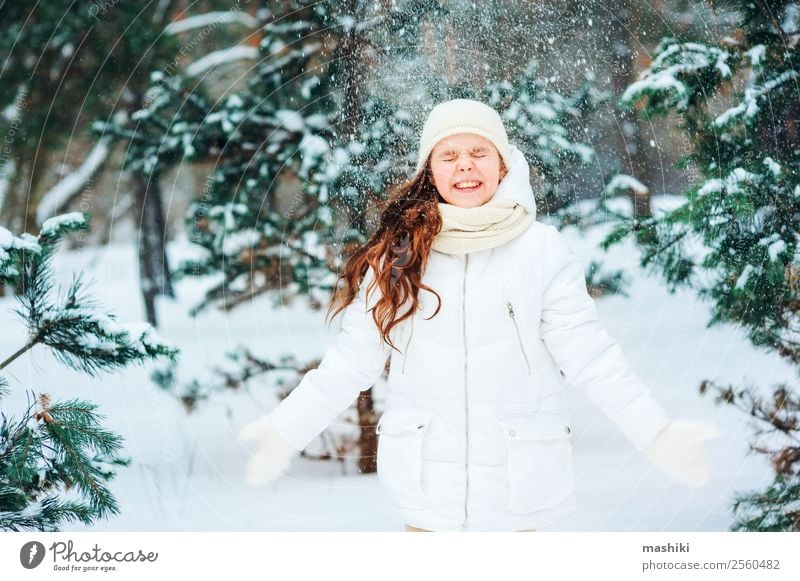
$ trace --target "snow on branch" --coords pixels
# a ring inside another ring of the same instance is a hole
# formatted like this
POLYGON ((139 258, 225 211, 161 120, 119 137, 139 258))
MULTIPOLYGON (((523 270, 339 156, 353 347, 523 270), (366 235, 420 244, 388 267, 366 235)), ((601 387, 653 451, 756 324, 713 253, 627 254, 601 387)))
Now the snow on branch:
POLYGON ((605 187, 604 194, 611 197, 618 195, 625 194, 632 190, 635 194, 646 195, 649 193, 649 188, 634 177, 626 174, 618 174, 613 176, 605 187))
POLYGON ((233 62, 240 60, 258 60, 259 56, 258 48, 249 46, 242 45, 219 50, 212 52, 186 67, 186 73, 188 77, 195 77, 204 73, 212 68, 224 63, 233 62))
POLYGON ((743 101, 739 104, 727 110, 715 118, 713 125, 718 128, 724 127, 731 123, 735 120, 741 118, 749 119, 754 117, 760 110, 758 103, 759 98, 765 97, 768 102, 772 92, 784 85, 794 80, 798 77, 798 73, 793 70, 786 70, 777 77, 766 82, 762 85, 758 86, 751 86, 746 88, 744 94, 743 101))
POLYGON ((164 32, 168 34, 176 34, 190 30, 218 24, 238 23, 250 29, 256 29, 259 25, 259 21, 255 18, 247 13, 236 11, 215 11, 204 14, 201 14, 172 22, 164 28, 164 32))
POLYGON ((50 218, 44 221, 41 227, 40 235, 48 238, 52 238, 58 236, 63 232, 73 230, 87 225, 87 216, 82 212, 72 212, 50 218))
POLYGON ((620 98, 621 103, 630 106, 643 96, 649 94, 673 95, 673 104, 678 111, 686 111, 692 91, 686 83, 692 84, 706 71, 712 71, 722 79, 731 79, 732 73, 727 61, 731 55, 725 50, 697 43, 679 43, 668 37, 661 42, 656 50, 657 54, 651 65, 640 74, 638 80, 627 87, 620 98))

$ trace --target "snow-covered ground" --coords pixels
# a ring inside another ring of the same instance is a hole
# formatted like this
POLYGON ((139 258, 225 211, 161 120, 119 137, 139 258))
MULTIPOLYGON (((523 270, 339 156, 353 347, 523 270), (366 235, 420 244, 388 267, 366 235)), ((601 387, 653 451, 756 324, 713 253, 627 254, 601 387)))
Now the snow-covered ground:
MULTIPOLYGON (((17 415, 26 403, 24 388, 49 392, 57 398, 80 397, 99 403, 105 426, 125 436, 125 452, 134 461, 110 483, 122 513, 89 529, 101 531, 400 531, 403 525, 389 507, 375 475, 358 475, 352 465, 298 458, 287 476, 266 487, 253 489, 243 481, 248 448, 235 439, 239 427, 275 406, 275 393, 261 384, 217 396, 190 414, 148 379, 152 364, 92 379, 59 365, 44 347, 37 347, 8 368, 13 393, 0 403, 3 413, 17 415)), ((723 434, 710 442, 715 470, 711 484, 697 491, 671 483, 641 456, 577 387, 570 390, 578 512, 549 531, 725 531, 731 520, 730 505, 735 492, 764 487, 772 476, 762 457, 746 454, 751 432, 746 417, 729 406, 715 406, 710 395, 699 397, 697 387, 703 378, 739 384, 745 379, 766 389, 778 382, 794 380, 794 370, 775 355, 754 350, 735 326, 706 328, 709 309, 689 292, 667 293, 660 279, 643 275, 638 268, 638 253, 627 243, 604 255, 595 249, 599 232, 583 237, 571 228, 563 230, 586 265, 597 256, 609 267, 624 268, 631 281, 630 297, 610 296, 597 300, 606 328, 620 343, 633 366, 672 416, 711 421, 723 434)), ((323 312, 311 312, 301 304, 275 309, 265 297, 225 315, 213 310, 193 319, 186 314, 202 293, 203 282, 185 281, 176 285, 177 299, 159 302, 160 335, 182 349, 180 379, 206 378, 212 365, 224 363, 224 353, 243 345, 269 358, 289 352, 302 359, 320 356, 335 334, 340 318, 326 330, 323 312)), ((66 288, 73 271, 84 270, 93 295, 123 322, 144 320, 137 282, 136 249, 132 242, 78 252, 61 251, 54 261, 59 279, 66 288)), ((5 358, 22 345, 26 331, 10 311, 16 301, 0 298, 0 357, 5 358)), ((191 252, 186 243, 173 242, 168 251, 173 262, 191 252)), ((64 530, 86 530, 85 526, 65 526, 64 530)))

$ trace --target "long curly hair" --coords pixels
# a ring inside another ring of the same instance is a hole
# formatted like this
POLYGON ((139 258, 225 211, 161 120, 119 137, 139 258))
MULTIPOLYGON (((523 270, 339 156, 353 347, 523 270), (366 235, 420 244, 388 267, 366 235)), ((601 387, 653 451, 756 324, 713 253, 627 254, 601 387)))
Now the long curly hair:
MULTIPOLYGON (((421 288, 436 294, 438 304, 430 319, 437 315, 441 307, 441 298, 436 291, 421 282, 435 235, 441 230, 442 222, 437 203, 446 203, 432 183, 429 156, 424 169, 410 179, 392 188, 380 216, 379 225, 368 241, 348 258, 338 278, 328 308, 328 317, 333 318, 357 297, 362 280, 371 267, 375 275, 366 290, 368 296, 377 289, 380 295, 372 311, 372 316, 383 340, 393 349, 398 350, 388 337, 392 328, 413 315, 419 305, 418 295, 421 288), (410 307, 398 317, 398 310, 410 299, 410 307), (344 286, 339 288, 340 281, 344 281, 344 286)), ((501 176, 508 172, 501 159, 501 176)))
POLYGON ((371 314, 383 340, 394 349, 398 348, 388 339, 392 328, 414 314, 419 304, 418 296, 420 287, 433 292, 439 301, 435 314, 440 310, 441 299, 435 291, 421 282, 434 237, 441 229, 442 221, 437 204, 444 201, 430 180, 430 165, 426 163, 425 169, 392 189, 381 213, 378 227, 367 242, 355 251, 347 260, 339 277, 328 308, 328 317, 334 317, 348 306, 357 296, 362 281, 370 267, 375 275, 366 290, 368 296, 377 290, 380 294, 371 314), (398 310, 410 300, 410 307, 398 317, 398 310), (340 289, 339 281, 345 281, 340 289))

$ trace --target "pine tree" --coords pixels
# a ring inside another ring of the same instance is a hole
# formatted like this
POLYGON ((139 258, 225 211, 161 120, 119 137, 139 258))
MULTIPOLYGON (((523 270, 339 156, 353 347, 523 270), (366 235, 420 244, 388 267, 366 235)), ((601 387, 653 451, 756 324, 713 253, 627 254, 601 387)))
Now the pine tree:
MULTIPOLYGON (((95 174, 101 170, 111 156, 111 135, 100 135, 88 157, 96 160, 90 173, 83 166, 63 178, 48 191, 45 182, 52 172, 49 157, 57 154, 62 158, 72 150, 80 147, 92 117, 102 119, 114 118, 116 123, 128 123, 127 111, 140 109, 150 70, 176 58, 181 48, 173 35, 165 33, 164 27, 173 13, 185 10, 184 1, 168 0, 141 6, 131 3, 90 0, 54 0, 47 3, 3 3, 0 7, 0 18, 9 30, 0 40, 0 54, 4 63, 3 82, 0 86, 0 107, 14 109, 11 122, 17 128, 0 161, 0 219, 14 231, 34 231, 38 223, 66 210, 95 174)), ((148 321, 156 325, 155 296, 174 296, 165 254, 166 227, 159 182, 133 172, 131 190, 138 241, 141 288, 148 321)), ((0 126, 5 125, 6 119, 0 116, 0 126)))
POLYGON ((79 137, 75 127, 83 127, 84 116, 110 115, 119 98, 124 99, 143 81, 148 82, 142 59, 157 64, 177 53, 178 47, 171 35, 163 34, 162 18, 176 0, 145 6, 122 2, 99 2, 95 0, 53 0, 45 3, 5 2, 0 5, 0 18, 7 32, 0 39, 0 53, 4 63, 0 88, 0 109, 14 109, 9 116, 0 116, 0 128, 12 139, 3 155, 0 177, 9 182, 6 200, 0 191, 0 219, 14 231, 34 232, 37 228, 36 209, 50 167, 49 156, 58 153, 63 158, 63 148, 79 137), (9 131, 11 124, 17 131, 9 131))
MULTIPOLYGON (((800 365, 800 342, 797 337, 800 298, 798 246, 800 227, 800 141, 797 137, 800 108, 798 85, 800 26, 800 3, 782 0, 712 2, 714 8, 736 18, 736 31, 713 44, 666 37, 658 44, 651 65, 622 95, 621 104, 628 107, 641 103, 641 111, 650 115, 676 115, 692 149, 681 161, 681 167, 696 170, 701 177, 685 191, 683 203, 659 216, 641 219, 623 217, 605 243, 606 247, 630 235, 643 245, 642 265, 663 275, 671 291, 686 285, 712 304, 710 325, 728 322, 743 328, 754 346, 777 353, 795 365, 800 365)), ((708 381, 704 388, 716 387, 722 401, 735 405, 750 402, 740 407, 764 425, 765 435, 781 441, 777 449, 756 443, 753 447, 770 458, 776 477, 768 491, 741 496, 736 503, 735 530, 800 530, 796 496, 800 479, 800 410, 797 405, 797 388, 778 388, 771 403, 756 395, 753 388, 721 388, 708 381), (751 410, 757 408, 770 410, 760 417, 751 410)))
MULTIPOLYGON (((79 521, 87 524, 119 512, 117 502, 106 485, 115 475, 115 468, 129 465, 130 460, 122 457, 122 437, 102 427, 96 404, 79 398, 55 402, 48 393, 31 390, 28 405, 18 420, 0 413, 0 529, 55 531, 64 521, 79 521)), ((157 336, 148 324, 121 324, 112 315, 101 312, 94 300, 84 295, 80 276, 75 276, 64 297, 53 297, 54 282, 51 262, 59 241, 68 233, 86 229, 88 216, 81 213, 71 213, 46 220, 38 236, 26 233, 16 236, 0 227, 0 285, 21 288, 16 297, 18 308, 14 310, 28 329, 27 342, 0 364, 0 373, 21 355, 39 345, 46 346, 63 365, 90 375, 122 369, 133 363, 164 357, 174 361, 178 351, 157 336)), ((0 399, 10 392, 9 381, 0 374, 0 399)))

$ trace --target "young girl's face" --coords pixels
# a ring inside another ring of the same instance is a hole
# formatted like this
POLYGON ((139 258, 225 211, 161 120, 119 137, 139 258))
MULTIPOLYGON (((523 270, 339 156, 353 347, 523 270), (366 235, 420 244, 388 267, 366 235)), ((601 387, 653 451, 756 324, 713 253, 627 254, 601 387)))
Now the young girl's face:
POLYGON ((479 135, 470 133, 460 133, 442 139, 433 148, 430 159, 431 181, 441 196, 447 203, 464 208, 481 206, 492 198, 505 172, 501 167, 501 157, 491 141, 479 135))

